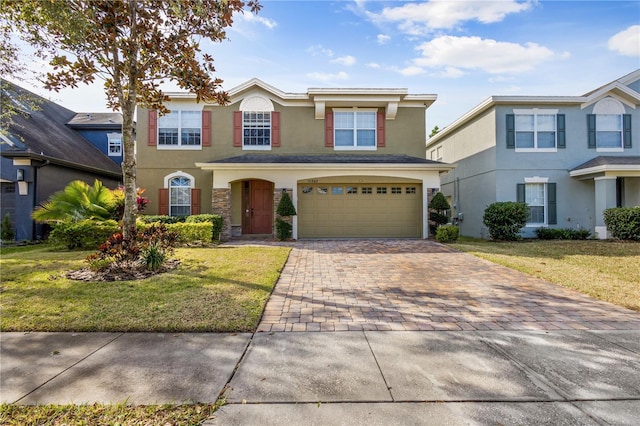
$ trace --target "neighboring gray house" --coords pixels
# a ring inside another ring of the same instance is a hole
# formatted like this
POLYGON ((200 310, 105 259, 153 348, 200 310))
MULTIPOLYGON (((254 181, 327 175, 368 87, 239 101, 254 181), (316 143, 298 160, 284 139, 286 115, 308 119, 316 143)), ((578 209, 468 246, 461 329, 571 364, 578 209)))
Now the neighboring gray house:
POLYGON ((441 176, 442 191, 453 207, 452 218, 459 223, 462 236, 489 237, 481 219, 488 204, 499 201, 525 201, 529 206, 530 214, 529 221, 523 232, 523 237, 535 237, 535 229, 542 227, 565 228, 587 228, 599 238, 608 238, 603 218, 605 208, 640 206, 640 69, 581 96, 492 96, 427 141, 427 158, 455 165, 455 170, 441 176))

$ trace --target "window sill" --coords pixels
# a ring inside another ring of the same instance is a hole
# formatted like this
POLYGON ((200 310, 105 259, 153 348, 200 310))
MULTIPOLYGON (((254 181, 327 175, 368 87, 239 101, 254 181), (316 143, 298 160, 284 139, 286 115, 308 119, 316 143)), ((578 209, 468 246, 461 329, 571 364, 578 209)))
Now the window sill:
POLYGON ((544 227, 544 228, 548 227, 548 224, 544 223, 527 223, 525 226, 525 228, 537 228, 544 227))
POLYGON ((120 153, 109 153, 108 156, 111 157, 122 157, 122 154, 120 153))
POLYGON ((347 146, 334 146, 334 150, 337 151, 376 151, 378 147, 374 146, 361 147, 347 146))
POLYGON ((596 148, 596 152, 624 152, 624 148, 596 148))
POLYGON ((259 146, 258 145, 254 146, 251 145, 247 146, 243 145, 242 149, 245 151, 269 151, 271 150, 271 146, 270 145, 268 146, 265 145, 259 146))
POLYGON ((558 151, 557 148, 517 148, 516 147, 515 152, 524 153, 555 153, 558 151))
POLYGON ((157 145, 157 149, 160 150, 202 150, 202 146, 200 145, 195 146, 179 145, 157 145))

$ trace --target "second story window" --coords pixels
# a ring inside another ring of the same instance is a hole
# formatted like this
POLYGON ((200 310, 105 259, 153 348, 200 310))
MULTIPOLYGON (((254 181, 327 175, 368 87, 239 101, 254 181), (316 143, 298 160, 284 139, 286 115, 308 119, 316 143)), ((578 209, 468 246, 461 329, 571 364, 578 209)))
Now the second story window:
POLYGON ((107 135, 108 139, 108 156, 122 156, 122 133, 112 133, 107 135))
POLYGON ((587 114, 588 146, 602 152, 621 152, 626 148, 631 148, 631 115, 625 114, 625 110, 623 104, 618 100, 608 97, 597 102, 593 110, 593 114, 587 114))
POLYGON ((350 111, 334 110, 334 150, 376 150, 376 123, 377 115, 376 111, 350 111))
POLYGON ((269 149, 271 145, 271 112, 259 112, 245 111, 243 114, 243 147, 254 149, 261 149, 259 148, 269 149))
POLYGON ((508 114, 506 122, 507 142, 507 148, 515 148, 516 151, 523 152, 530 152, 534 151, 545 152, 554 152, 559 148, 565 148, 566 144, 565 139, 565 118, 564 114, 558 114, 557 110, 533 108, 535 109, 515 109, 513 114, 508 114))
POLYGON ((615 148, 621 149, 623 147, 622 122, 622 115, 615 114, 600 114, 596 116, 596 148, 600 149, 615 148))
POLYGON ((158 146, 166 148, 199 148, 201 145, 201 111, 172 111, 168 114, 158 118, 158 146))

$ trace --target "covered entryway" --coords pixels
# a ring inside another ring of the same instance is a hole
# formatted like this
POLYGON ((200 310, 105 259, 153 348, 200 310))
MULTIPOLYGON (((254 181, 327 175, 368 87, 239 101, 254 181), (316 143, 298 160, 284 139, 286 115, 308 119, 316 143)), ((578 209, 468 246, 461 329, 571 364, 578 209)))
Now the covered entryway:
POLYGON ((242 182, 243 193, 242 204, 243 217, 242 230, 242 234, 270 234, 274 231, 272 230, 273 218, 273 193, 274 195, 273 183, 263 180, 248 180, 242 182))
POLYGON ((360 178, 348 178, 315 179, 311 182, 298 183, 298 234, 300 238, 420 238, 422 234, 422 183, 404 180, 379 178, 373 179, 364 177, 360 178))

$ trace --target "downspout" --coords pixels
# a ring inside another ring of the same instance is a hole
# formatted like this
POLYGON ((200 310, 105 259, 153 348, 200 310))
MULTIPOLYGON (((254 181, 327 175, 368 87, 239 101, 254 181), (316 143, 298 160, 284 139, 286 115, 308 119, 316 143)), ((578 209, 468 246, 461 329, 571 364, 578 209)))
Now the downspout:
MULTIPOLYGON (((33 203, 32 212, 37 207, 38 179, 38 170, 41 168, 46 166, 50 164, 50 160, 46 160, 41 164, 33 166, 34 171, 33 176, 33 183, 34 187, 33 194, 33 203)), ((36 235, 36 222, 32 219, 32 239, 35 239, 36 235)))

